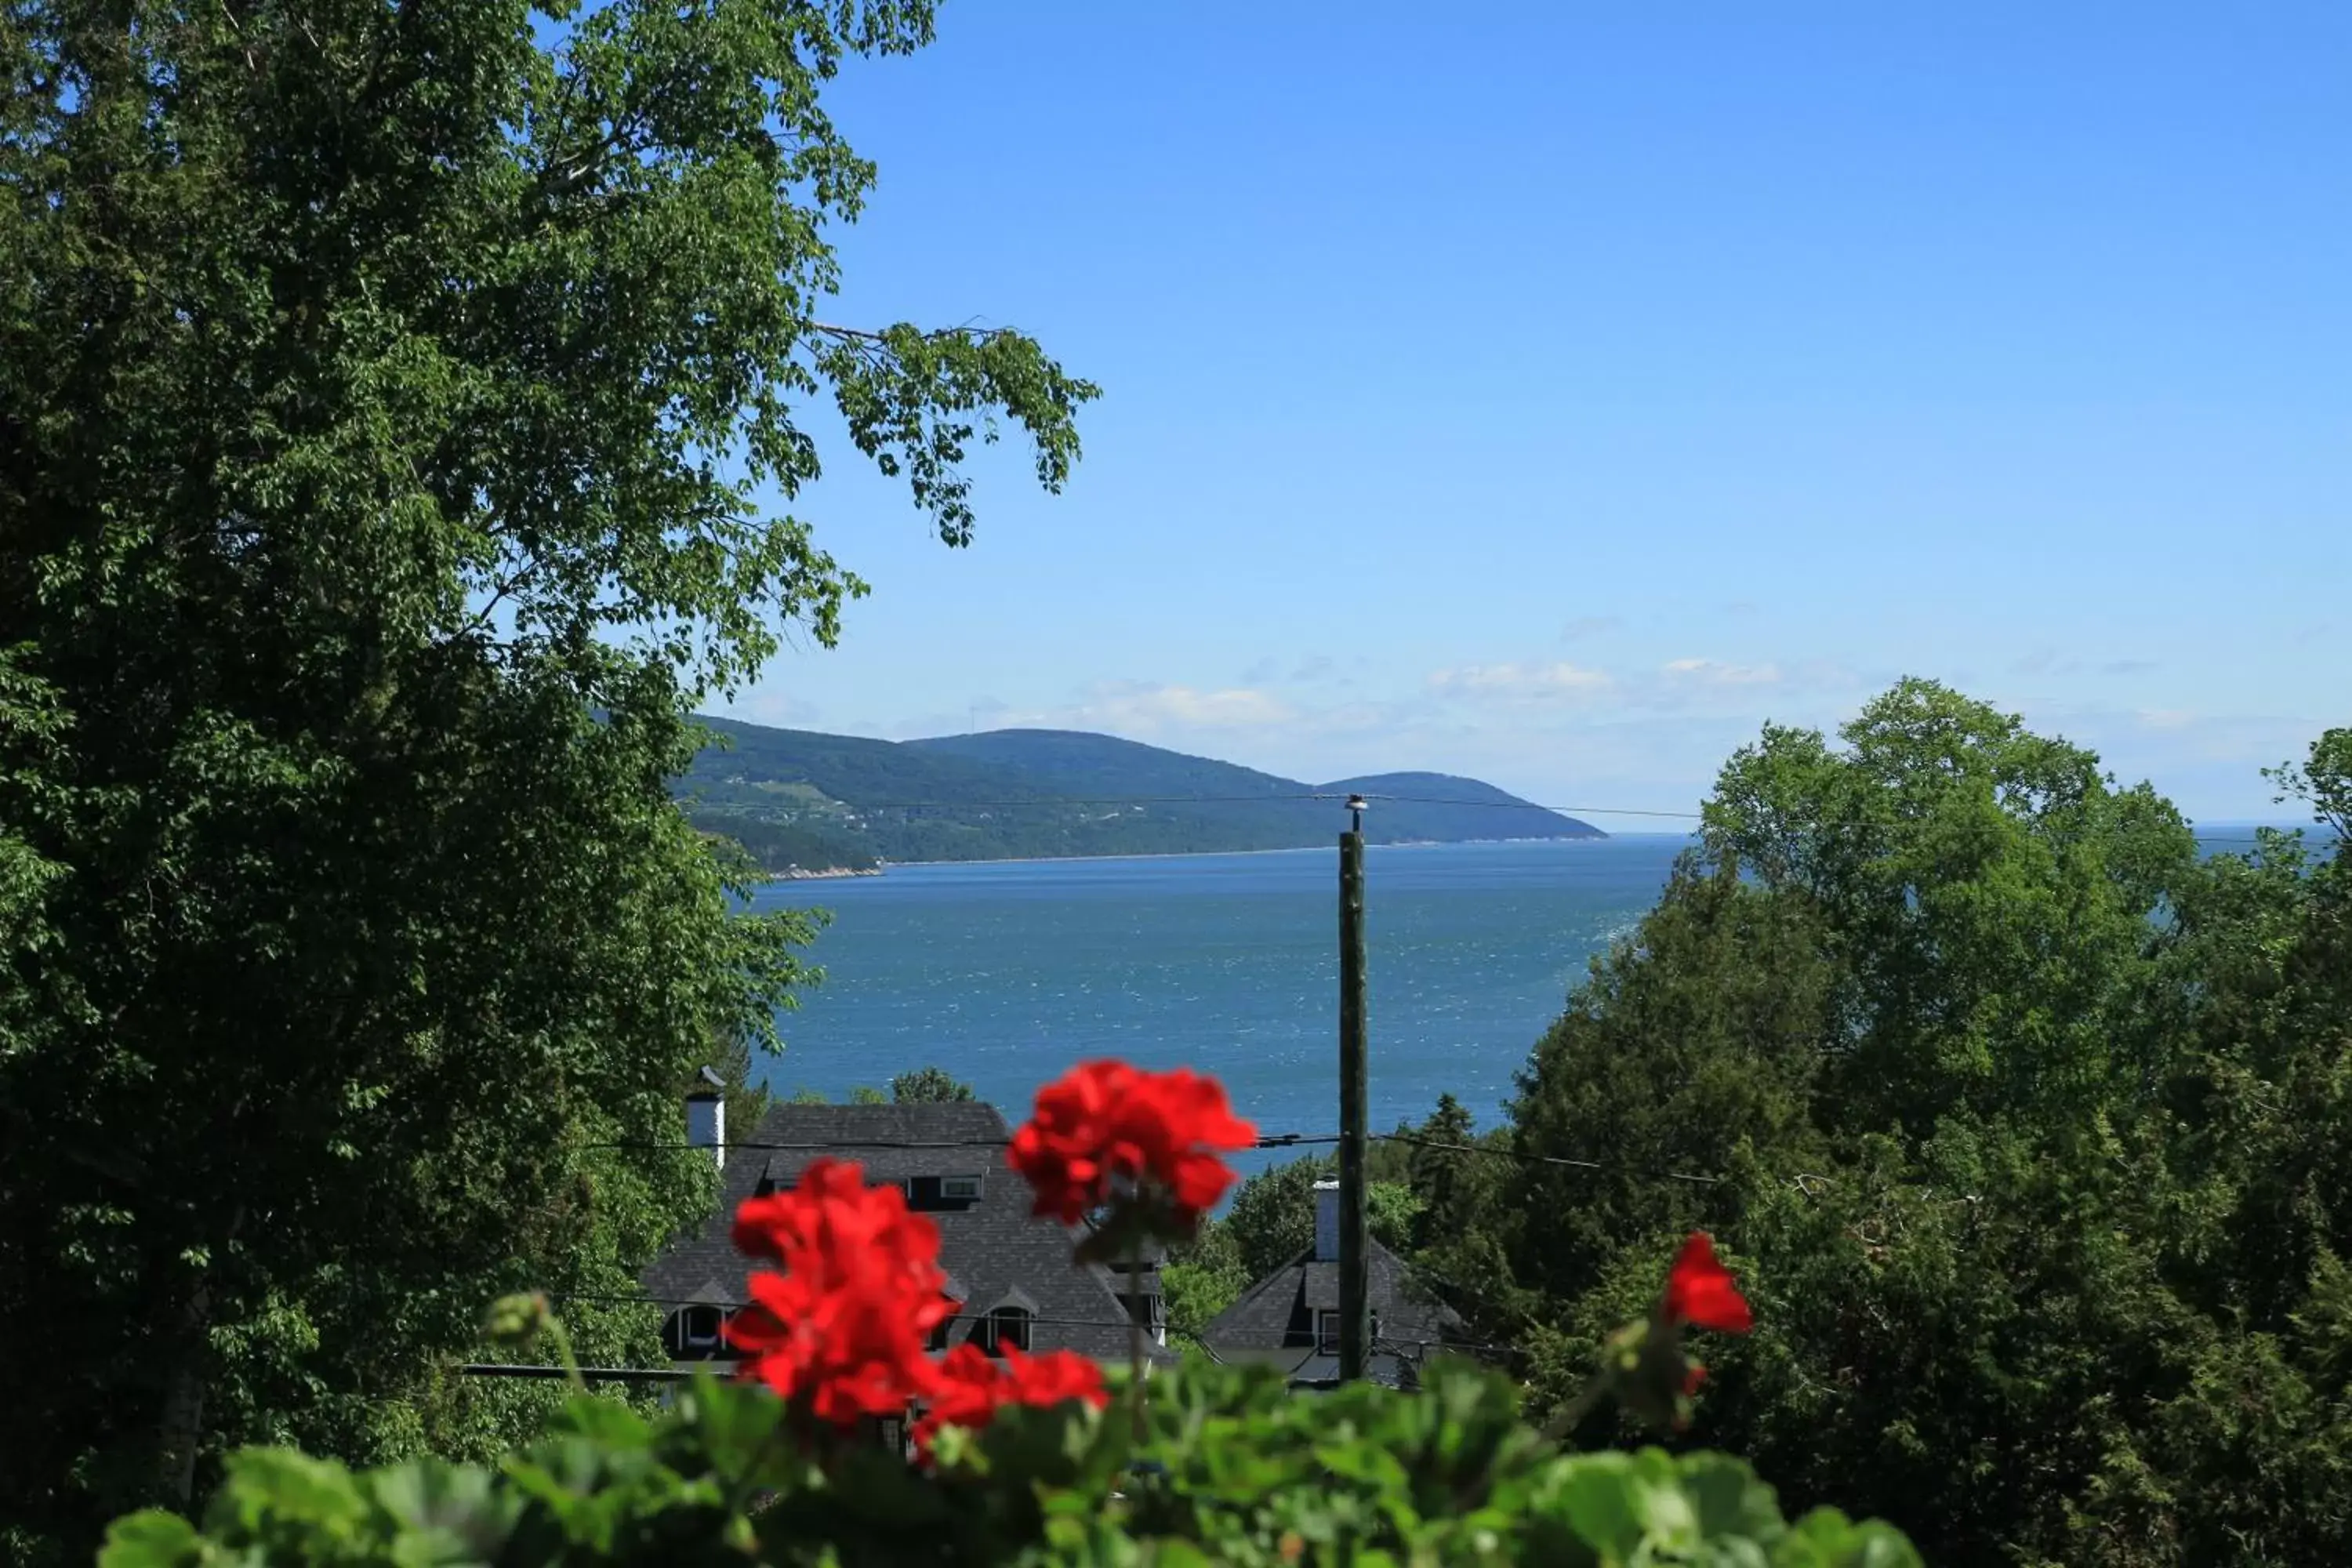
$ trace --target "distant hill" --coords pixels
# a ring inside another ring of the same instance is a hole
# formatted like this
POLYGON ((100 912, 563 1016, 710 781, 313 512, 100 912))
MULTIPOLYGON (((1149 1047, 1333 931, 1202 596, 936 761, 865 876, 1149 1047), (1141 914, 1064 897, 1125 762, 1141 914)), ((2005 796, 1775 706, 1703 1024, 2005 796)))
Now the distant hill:
POLYGON ((705 750, 676 791, 698 827, 736 837, 772 871, 808 871, 898 861, 1201 852, 1300 847, 1329 842, 1340 825, 1339 801, 1297 799, 1303 795, 1389 795, 1409 798, 1372 803, 1365 826, 1370 842, 1460 841, 1481 838, 1582 838, 1605 837, 1588 824, 1539 808, 1480 781, 1427 773, 1390 773, 1316 785, 1108 736, 1076 731, 1011 730, 897 743, 705 719, 728 744, 705 750))

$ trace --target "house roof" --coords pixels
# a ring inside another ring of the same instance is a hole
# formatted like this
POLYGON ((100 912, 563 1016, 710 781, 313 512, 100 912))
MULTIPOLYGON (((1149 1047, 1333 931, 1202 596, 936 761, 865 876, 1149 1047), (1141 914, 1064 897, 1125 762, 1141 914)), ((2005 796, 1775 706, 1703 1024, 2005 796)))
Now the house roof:
MULTIPOLYGON (((740 1304, 751 1263, 732 1249, 730 1217, 766 1173, 779 1188, 791 1186, 804 1165, 823 1153, 860 1163, 869 1182, 976 1174, 982 1178, 982 1197, 970 1207, 927 1212, 940 1234, 940 1266, 952 1279, 966 1313, 980 1314, 1007 1303, 1033 1310, 1032 1350, 1066 1348, 1102 1361, 1122 1360, 1129 1352, 1128 1312, 1101 1267, 1076 1268, 1071 1260, 1078 1232, 1030 1214, 1030 1190, 1005 1161, 1010 1128, 995 1107, 975 1102, 877 1105, 776 1105, 730 1152, 722 1168, 719 1208, 699 1229, 668 1248, 643 1275, 647 1293, 668 1300, 740 1304)), ((950 1331, 950 1345, 968 1338, 979 1324, 960 1320, 950 1331)), ((1147 1345, 1155 1362, 1174 1359, 1162 1346, 1147 1345)))
MULTIPOLYGON (((1291 1375, 1309 1380, 1336 1376, 1336 1359, 1317 1353, 1316 1313, 1339 1309, 1338 1264, 1316 1258, 1310 1245, 1286 1264, 1255 1282, 1203 1329, 1201 1338, 1213 1352, 1251 1352, 1296 1351, 1300 1358, 1291 1375)), ((1377 1323, 1370 1372, 1379 1381, 1404 1381, 1406 1367, 1423 1359, 1432 1346, 1462 1323, 1458 1315, 1415 1286, 1402 1259, 1374 1239, 1367 1254, 1368 1301, 1377 1323)))

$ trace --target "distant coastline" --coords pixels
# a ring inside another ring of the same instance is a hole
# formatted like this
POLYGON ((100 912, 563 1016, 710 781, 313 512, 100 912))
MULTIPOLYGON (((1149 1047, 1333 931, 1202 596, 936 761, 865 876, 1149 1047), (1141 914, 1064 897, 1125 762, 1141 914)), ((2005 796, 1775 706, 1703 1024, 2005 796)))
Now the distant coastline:
MULTIPOLYGON (((1188 858, 1211 858, 1328 853, 1336 849, 1336 843, 1328 846, 1302 846, 1256 849, 1136 852, 1115 854, 1061 855, 897 860, 870 868, 839 868, 814 870, 797 868, 766 874, 769 881, 787 881, 878 876, 896 867, 989 866, 1188 858)), ((1425 839, 1392 841, 1367 846, 1369 849, 1530 844, 1591 845, 1610 842, 1628 836, 1603 834, 1589 837, 1503 837, 1455 840, 1425 839)), ((1667 832, 1631 837, 1677 837, 1667 832)))
POLYGON ((861 870, 870 865, 1193 855, 1319 847, 1334 839, 1349 797, 1370 800, 1377 832, 1389 840, 1444 842, 1606 837, 1592 825, 1472 777, 1432 772, 1390 772, 1321 782, 1301 781, 1097 733, 1014 729, 898 742, 705 719, 722 744, 706 748, 671 785, 692 826, 739 843, 757 865, 811 875, 861 870))

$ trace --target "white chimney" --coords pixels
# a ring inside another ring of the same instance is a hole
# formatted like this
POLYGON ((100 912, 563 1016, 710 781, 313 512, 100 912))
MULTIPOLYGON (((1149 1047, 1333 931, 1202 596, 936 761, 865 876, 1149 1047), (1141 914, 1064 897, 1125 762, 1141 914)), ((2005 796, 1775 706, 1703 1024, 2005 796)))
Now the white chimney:
POLYGON ((705 1087, 699 1087, 686 1096, 687 1142, 692 1147, 711 1149, 715 1164, 723 1169, 726 1152, 725 1103, 718 1073, 707 1066, 699 1070, 705 1087))
POLYGON ((1315 1226, 1314 1258, 1315 1261, 1338 1261, 1339 1255, 1339 1184, 1336 1180, 1315 1183, 1315 1226))

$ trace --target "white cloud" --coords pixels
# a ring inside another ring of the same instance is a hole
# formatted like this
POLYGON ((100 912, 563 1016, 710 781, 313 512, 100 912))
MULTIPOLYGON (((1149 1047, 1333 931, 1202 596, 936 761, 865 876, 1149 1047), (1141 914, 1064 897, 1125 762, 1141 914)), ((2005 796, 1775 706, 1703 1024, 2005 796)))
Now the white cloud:
POLYGON ((1215 729, 1254 728, 1290 723, 1294 716, 1287 705, 1264 690, 1242 687, 1204 690, 1183 685, 1125 681, 1101 684, 1087 690, 1078 701, 1051 715, 1058 727, 1155 731, 1170 727, 1215 729))
POLYGON ((1693 658, 1672 660, 1664 666, 1664 672, 1670 678, 1712 686, 1747 686, 1777 684, 1783 679, 1776 665, 1743 666, 1708 659, 1693 658))
POLYGON ((755 689, 720 709, 729 717, 749 723, 782 728, 808 728, 823 717, 824 710, 818 706, 781 692, 755 689))
POLYGON ((1456 667, 1437 670, 1427 678, 1428 689, 1442 696, 1486 700, 1530 701, 1588 694, 1607 689, 1612 683, 1606 673, 1564 662, 1534 664, 1510 663, 1456 667))

